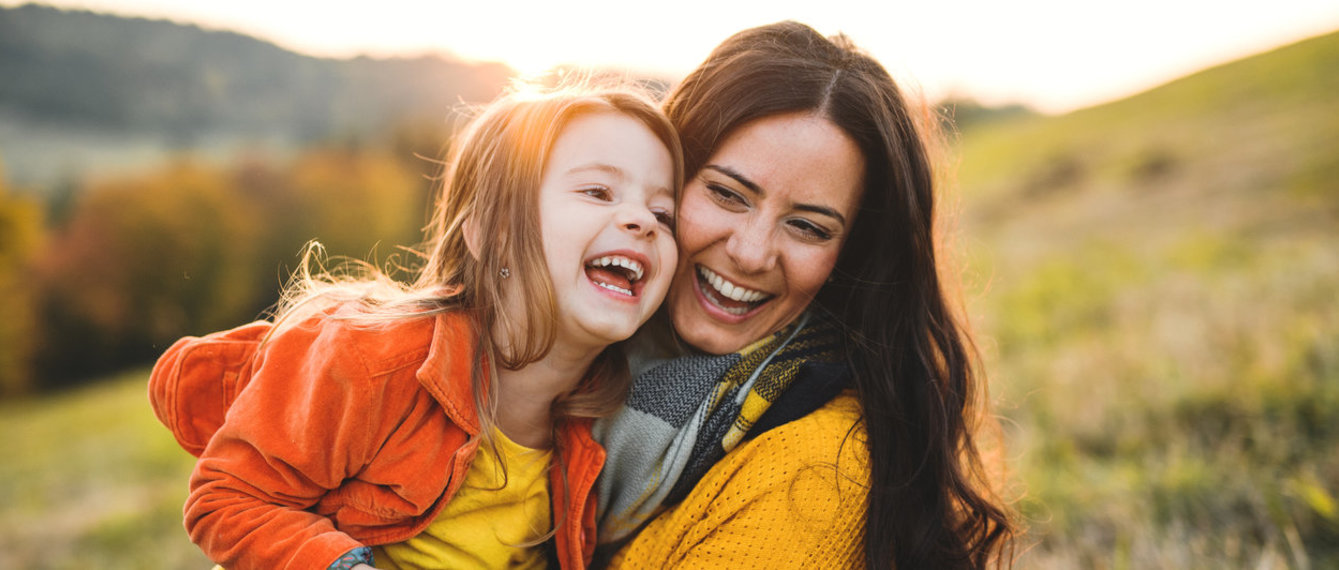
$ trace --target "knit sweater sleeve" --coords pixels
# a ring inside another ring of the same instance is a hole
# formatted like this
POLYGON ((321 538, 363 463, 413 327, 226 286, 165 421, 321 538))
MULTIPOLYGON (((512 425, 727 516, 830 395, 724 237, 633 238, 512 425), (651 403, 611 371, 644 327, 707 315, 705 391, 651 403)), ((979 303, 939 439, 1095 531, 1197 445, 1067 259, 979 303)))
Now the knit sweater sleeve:
POLYGON ((863 529, 868 481, 868 461, 858 403, 848 392, 805 417, 773 429, 733 450, 712 468, 681 503, 660 514, 613 558, 610 567, 764 567, 769 568, 860 567, 863 559, 863 529))

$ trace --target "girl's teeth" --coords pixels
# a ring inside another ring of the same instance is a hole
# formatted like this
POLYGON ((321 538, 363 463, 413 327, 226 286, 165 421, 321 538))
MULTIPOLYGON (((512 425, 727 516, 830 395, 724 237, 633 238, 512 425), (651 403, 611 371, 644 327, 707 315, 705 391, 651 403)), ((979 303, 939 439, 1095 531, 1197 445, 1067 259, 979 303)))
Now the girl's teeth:
POLYGON ((632 281, 640 280, 644 274, 644 269, 640 263, 630 259, 618 256, 605 256, 595 260, 590 264, 597 267, 617 266, 627 269, 631 272, 633 276, 632 281))
POLYGON ((596 285, 625 295, 632 296, 633 292, 629 290, 623 288, 608 284, 604 283, 596 282, 596 285))

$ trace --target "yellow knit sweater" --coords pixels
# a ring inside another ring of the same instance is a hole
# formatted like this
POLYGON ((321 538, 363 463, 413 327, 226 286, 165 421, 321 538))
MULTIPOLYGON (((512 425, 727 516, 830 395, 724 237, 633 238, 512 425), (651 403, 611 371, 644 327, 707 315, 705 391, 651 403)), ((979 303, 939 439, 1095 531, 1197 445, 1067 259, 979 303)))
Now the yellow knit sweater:
POLYGON ((863 565, 863 529, 869 469, 863 425, 853 429, 861 415, 855 395, 848 391, 808 416, 773 429, 731 451, 707 473, 682 502, 659 515, 611 561, 610 568, 737 568, 851 568, 863 565))

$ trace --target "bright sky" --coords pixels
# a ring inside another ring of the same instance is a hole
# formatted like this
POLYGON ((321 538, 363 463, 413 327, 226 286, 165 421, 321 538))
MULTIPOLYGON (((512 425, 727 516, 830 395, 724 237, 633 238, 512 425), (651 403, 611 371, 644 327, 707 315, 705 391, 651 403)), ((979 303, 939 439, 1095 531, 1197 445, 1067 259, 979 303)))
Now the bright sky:
MULTIPOLYGON (((402 0, 343 2, 296 0, 46 0, 50 4, 127 15, 161 18, 247 33, 300 52, 322 56, 452 54, 468 59, 503 61, 524 72, 537 72, 558 64, 642 68, 677 79, 701 61, 715 44, 739 29, 784 19, 799 20, 826 34, 843 32, 876 57, 905 85, 937 98, 949 92, 967 94, 988 103, 1022 102, 1047 112, 1062 112, 1130 95, 1196 70, 1323 33, 1339 30, 1339 0, 1272 0, 1260 3, 1213 0, 1130 0, 1098 3, 1069 0, 774 0, 752 4, 727 0, 675 0, 647 3, 625 0, 476 0, 469 2, 402 0)), ((18 5, 24 0, 0 0, 1 5, 18 5)))

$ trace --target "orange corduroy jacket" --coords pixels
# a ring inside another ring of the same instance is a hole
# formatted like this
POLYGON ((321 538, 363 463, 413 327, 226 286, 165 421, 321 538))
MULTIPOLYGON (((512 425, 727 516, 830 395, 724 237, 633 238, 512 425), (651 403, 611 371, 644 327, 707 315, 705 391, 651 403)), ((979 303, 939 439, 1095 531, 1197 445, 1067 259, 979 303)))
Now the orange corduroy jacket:
MULTIPOLYGON (((226 418, 203 450, 190 481, 190 492, 185 508, 185 525, 190 535, 208 556, 231 570, 255 568, 325 568, 338 557, 359 546, 395 543, 418 535, 460 488, 478 446, 479 421, 472 396, 473 336, 468 319, 457 312, 402 320, 368 327, 337 319, 312 319, 276 333, 262 345, 244 370, 250 377, 228 408, 226 418)), ((551 469, 557 555, 562 568, 581 568, 590 562, 594 543, 595 494, 590 491, 605 458, 604 450, 591 438, 589 420, 570 420, 560 426, 557 444, 564 469, 551 469)), ((175 343, 155 365, 150 395, 161 418, 176 434, 194 419, 171 411, 192 408, 171 400, 174 375, 237 374, 223 359, 213 356, 231 330, 200 338, 189 337, 175 343)))

